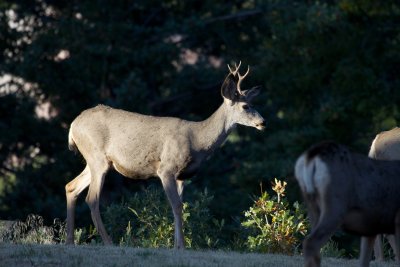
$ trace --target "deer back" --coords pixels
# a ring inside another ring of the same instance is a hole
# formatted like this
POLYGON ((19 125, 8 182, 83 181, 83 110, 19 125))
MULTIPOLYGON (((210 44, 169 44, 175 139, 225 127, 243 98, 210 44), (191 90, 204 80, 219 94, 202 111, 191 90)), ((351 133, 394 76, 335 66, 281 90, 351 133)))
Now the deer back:
POLYGON ((390 130, 382 132, 377 135, 372 143, 370 150, 369 155, 372 158, 384 160, 400 160, 400 128, 396 127, 390 130))

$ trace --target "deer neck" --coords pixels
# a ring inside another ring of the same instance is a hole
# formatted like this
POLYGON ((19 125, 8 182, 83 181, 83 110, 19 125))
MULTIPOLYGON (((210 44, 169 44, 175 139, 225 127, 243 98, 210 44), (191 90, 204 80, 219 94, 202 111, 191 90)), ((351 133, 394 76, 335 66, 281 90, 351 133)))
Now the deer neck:
POLYGON ((227 137, 232 129, 234 128, 235 124, 230 118, 227 108, 223 103, 210 117, 203 121, 197 123, 197 126, 194 133, 196 142, 195 140, 197 150, 198 150, 210 153, 216 148, 220 146, 224 141, 227 137))

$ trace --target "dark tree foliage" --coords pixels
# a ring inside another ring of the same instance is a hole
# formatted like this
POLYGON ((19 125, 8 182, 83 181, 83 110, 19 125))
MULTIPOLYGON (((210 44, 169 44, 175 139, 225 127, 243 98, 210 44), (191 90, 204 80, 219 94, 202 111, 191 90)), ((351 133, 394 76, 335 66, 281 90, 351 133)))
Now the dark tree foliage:
MULTIPOLYGON (((326 139, 333 139, 366 154, 375 133, 397 126, 399 119, 400 23, 400 3, 394 0, 291 1, 286 0, 204 1, 93 0, 65 1, 44 0, 24 1, 0 0, 0 199, 0 218, 23 218, 30 213, 40 214, 47 218, 65 217, 64 185, 83 169, 82 158, 67 150, 68 125, 83 110, 101 103, 128 110, 147 114, 180 117, 185 119, 200 120, 210 115, 222 101, 219 88, 227 72, 226 64, 240 61, 251 66, 251 73, 244 86, 263 85, 263 91, 254 104, 267 121, 267 131, 259 132, 254 129, 239 127, 187 187, 185 196, 190 198, 191 192, 206 187, 215 195, 211 212, 228 221, 241 214, 250 204, 250 194, 259 192, 260 181, 267 184, 276 176, 289 179, 288 196, 290 200, 300 199, 297 186, 292 178, 294 160, 309 144, 326 139)), ((126 190, 134 190, 147 182, 129 181, 111 173, 106 181, 104 201, 117 201, 126 190)))

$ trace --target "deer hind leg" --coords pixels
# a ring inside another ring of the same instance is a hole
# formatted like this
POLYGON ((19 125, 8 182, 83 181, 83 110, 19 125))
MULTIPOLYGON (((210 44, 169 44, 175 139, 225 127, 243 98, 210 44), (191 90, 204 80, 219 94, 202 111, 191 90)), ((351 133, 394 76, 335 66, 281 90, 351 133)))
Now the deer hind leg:
POLYGON ((80 193, 86 188, 87 188, 90 183, 90 178, 91 176, 90 171, 87 165, 84 170, 74 179, 65 186, 66 193, 67 207, 67 233, 66 244, 74 244, 74 226, 75 208, 77 199, 80 193))
POLYGON ((158 174, 161 180, 162 184, 171 206, 173 211, 174 219, 174 247, 177 249, 184 249, 184 240, 182 227, 183 227, 182 217, 182 213, 183 205, 179 191, 181 192, 183 191, 179 190, 184 188, 180 186, 184 184, 177 184, 177 180, 175 179, 175 175, 171 175, 171 174, 165 171, 160 171, 159 169, 158 174), (178 191, 178 187, 180 188, 178 191))
POLYGON ((91 215, 93 222, 103 241, 107 245, 112 245, 112 240, 108 235, 106 231, 100 215, 99 206, 100 195, 102 187, 104 182, 105 176, 109 168, 108 160, 104 159, 88 162, 90 168, 91 176, 91 180, 88 192, 86 199, 86 203, 87 203, 91 211, 91 215))
POLYGON ((318 202, 317 198, 318 198, 317 194, 305 194, 304 197, 306 200, 307 212, 311 225, 311 227, 313 230, 316 226, 318 222, 320 215, 320 209, 318 205, 318 202))
POLYGON ((340 207, 340 205, 332 203, 331 198, 323 193, 318 195, 320 196, 318 203, 318 213, 317 211, 318 218, 314 218, 315 223, 310 234, 304 241, 303 246, 305 261, 305 266, 309 267, 313 267, 320 266, 321 262, 320 251, 321 247, 325 244, 332 235, 339 225, 343 214, 342 214, 344 209, 340 207))
POLYGON ((313 267, 320 266, 321 259, 320 256, 320 250, 323 244, 325 244, 337 228, 338 224, 338 220, 336 220, 332 217, 329 216, 322 219, 317 226, 305 240, 303 244, 304 250, 305 262, 305 266, 309 267, 313 267))

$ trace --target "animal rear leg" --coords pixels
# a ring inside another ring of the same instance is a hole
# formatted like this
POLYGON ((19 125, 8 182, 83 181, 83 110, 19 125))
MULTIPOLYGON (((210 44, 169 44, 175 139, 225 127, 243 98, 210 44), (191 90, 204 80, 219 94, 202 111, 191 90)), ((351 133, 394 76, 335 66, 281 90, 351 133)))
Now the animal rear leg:
POLYGON ((175 228, 174 237, 174 247, 177 249, 183 249, 185 245, 184 244, 184 240, 182 226, 183 225, 182 220, 182 210, 183 206, 180 195, 179 195, 177 186, 177 182, 174 175, 172 175, 166 172, 160 172, 159 175, 164 189, 168 198, 173 211, 174 219, 174 230, 175 228))
POLYGON ((74 226, 75 208, 77 199, 79 195, 90 183, 90 171, 87 165, 84 170, 74 179, 65 186, 66 193, 67 207, 67 233, 66 244, 74 244, 74 226))
POLYGON ((93 222, 103 241, 107 245, 112 245, 112 240, 108 235, 106 231, 100 215, 99 207, 100 195, 102 187, 104 182, 105 176, 109 168, 108 163, 105 159, 101 161, 96 161, 96 163, 90 163, 91 179, 87 197, 86 196, 86 201, 91 211, 91 215, 93 222))
POLYGON ((305 262, 305 266, 309 267, 313 267, 320 266, 321 259, 320 256, 320 250, 323 244, 325 244, 334 232, 339 224, 338 216, 331 214, 326 216, 322 215, 317 226, 313 229, 311 233, 305 240, 303 244, 304 250, 305 262))
MULTIPOLYGON (((363 236, 361 237, 360 256, 359 260, 360 262, 360 266, 367 267, 368 267, 372 256, 372 251, 374 247, 374 242, 376 245, 376 237, 378 236, 363 236)), ((376 256, 377 252, 375 249, 375 254, 376 256)), ((379 238, 382 238, 380 237, 382 236, 378 235, 379 238)), ((382 258, 383 260, 383 256, 382 254, 382 258)), ((382 244, 381 241, 380 244, 382 244)))
POLYGON ((316 226, 320 217, 320 207, 319 207, 316 194, 307 194, 303 197, 306 199, 307 211, 308 216, 311 224, 311 228, 314 229, 316 226))

